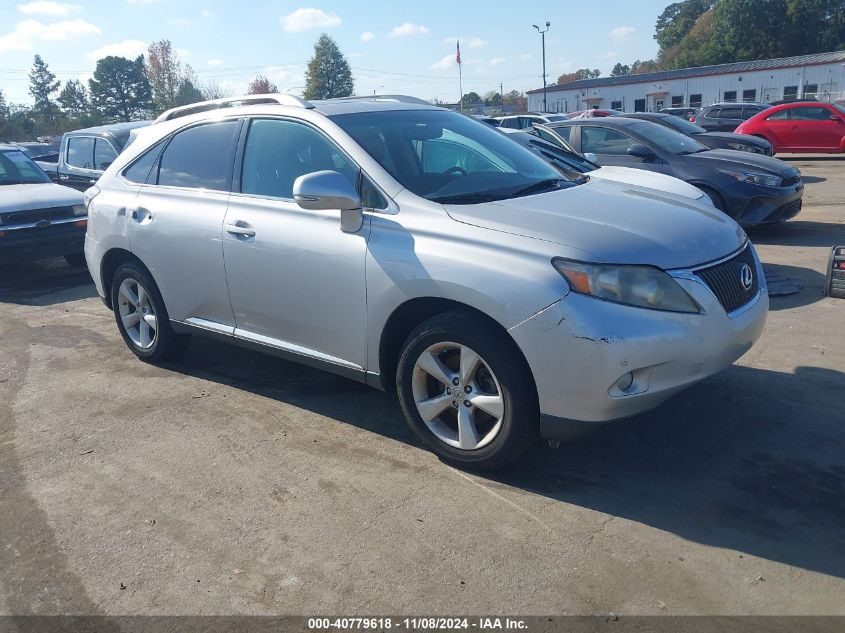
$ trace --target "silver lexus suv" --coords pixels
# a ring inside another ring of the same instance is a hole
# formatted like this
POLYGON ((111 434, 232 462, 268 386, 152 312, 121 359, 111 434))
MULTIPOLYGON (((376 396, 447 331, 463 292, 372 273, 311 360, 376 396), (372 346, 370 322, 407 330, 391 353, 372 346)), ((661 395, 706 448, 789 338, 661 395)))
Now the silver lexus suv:
POLYGON ((288 95, 264 95, 202 103, 169 111, 143 131, 86 194, 89 216, 85 250, 89 270, 129 349, 144 361, 168 360, 197 333, 329 370, 397 395, 410 428, 442 459, 466 467, 493 468, 514 459, 538 437, 561 440, 579 428, 649 410, 684 388, 722 369, 748 350, 761 333, 769 304, 761 265, 742 228, 718 210, 670 193, 559 171, 495 129, 463 115, 404 97, 353 98, 310 103, 288 95))

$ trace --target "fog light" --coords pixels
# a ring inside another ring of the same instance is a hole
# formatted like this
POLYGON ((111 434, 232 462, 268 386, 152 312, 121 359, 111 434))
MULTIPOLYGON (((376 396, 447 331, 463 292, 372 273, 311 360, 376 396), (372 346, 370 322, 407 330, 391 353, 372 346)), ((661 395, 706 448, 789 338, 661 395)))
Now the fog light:
POLYGON ((619 379, 616 384, 618 388, 622 391, 626 391, 632 386, 634 378, 632 373, 628 372, 619 379))

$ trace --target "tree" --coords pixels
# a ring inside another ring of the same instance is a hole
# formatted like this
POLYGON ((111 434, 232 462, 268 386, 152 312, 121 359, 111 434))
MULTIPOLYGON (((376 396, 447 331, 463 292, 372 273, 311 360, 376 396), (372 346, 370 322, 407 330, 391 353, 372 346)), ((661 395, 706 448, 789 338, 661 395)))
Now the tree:
POLYGON ((249 85, 246 93, 252 95, 257 94, 265 94, 278 93, 279 91, 277 86, 269 80, 266 76, 259 74, 252 81, 249 85))
POLYGON ((611 72, 609 76, 622 76, 631 74, 631 67, 628 65, 624 65, 620 63, 616 63, 611 72))
POLYGON ((712 8, 713 0, 684 0, 668 5, 657 19, 654 38, 659 44, 661 51, 669 49, 680 44, 684 37, 689 33, 699 16, 712 8))
POLYGON ((50 70, 39 54, 34 55, 34 63, 29 75, 30 85, 29 92, 34 100, 34 110, 37 115, 45 118, 48 122, 52 123, 57 113, 57 108, 50 96, 59 89, 60 82, 56 80, 56 76, 50 70))
POLYGON ((326 34, 322 34, 318 39, 314 48, 314 54, 308 64, 305 75, 306 85, 303 95, 305 99, 325 99, 349 96, 354 92, 354 82, 349 64, 333 39, 326 34))
POLYGON ((630 74, 640 74, 654 72, 661 70, 661 66, 654 60, 636 60, 631 65, 630 74))
POLYGON ((564 74, 558 77, 557 82, 559 85, 585 79, 591 79, 598 78, 601 74, 599 69, 590 70, 589 68, 582 68, 572 73, 564 74))
POLYGON ((211 100, 225 98, 233 96, 232 90, 224 87, 213 81, 211 81, 203 85, 201 89, 203 100, 211 100))
POLYGON ((149 115, 153 108, 151 87, 146 75, 144 58, 142 54, 132 61, 122 57, 110 56, 98 60, 93 77, 89 82, 92 103, 95 109, 107 120, 129 121, 143 118, 149 115))
POLYGON ((463 95, 461 102, 463 106, 476 105, 482 102, 481 97, 475 92, 470 92, 463 95))
POLYGON ((497 106, 502 104, 502 95, 496 91, 492 90, 483 95, 483 101, 486 105, 493 106, 497 106))
POLYGON ((66 115, 72 118, 77 119, 88 113, 90 108, 88 93, 81 81, 75 80, 68 80, 58 97, 58 101, 61 105, 63 110, 66 115))
POLYGON ((169 40, 164 39, 150 45, 148 50, 147 73, 152 92, 154 113, 160 113, 171 108, 192 103, 203 100, 202 92, 197 87, 197 82, 193 71, 190 65, 184 64, 169 40))

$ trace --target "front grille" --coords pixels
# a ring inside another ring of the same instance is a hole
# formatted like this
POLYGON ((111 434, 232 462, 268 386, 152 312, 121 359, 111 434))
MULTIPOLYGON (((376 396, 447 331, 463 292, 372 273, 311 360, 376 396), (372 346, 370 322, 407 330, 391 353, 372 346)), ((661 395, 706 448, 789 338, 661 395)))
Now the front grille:
POLYGON ((726 312, 730 313, 748 303, 757 295, 759 288, 759 281, 757 277, 757 271, 751 247, 747 245, 744 250, 733 258, 714 266, 696 271, 697 275, 704 281, 718 299, 726 312), (744 265, 749 265, 752 275, 752 282, 750 288, 746 289, 743 284, 741 275, 744 265))
POLYGON ((45 220, 52 222, 73 217, 73 208, 69 206, 13 212, 0 213, 0 225, 10 226, 11 225, 19 225, 34 224, 40 221, 45 220))

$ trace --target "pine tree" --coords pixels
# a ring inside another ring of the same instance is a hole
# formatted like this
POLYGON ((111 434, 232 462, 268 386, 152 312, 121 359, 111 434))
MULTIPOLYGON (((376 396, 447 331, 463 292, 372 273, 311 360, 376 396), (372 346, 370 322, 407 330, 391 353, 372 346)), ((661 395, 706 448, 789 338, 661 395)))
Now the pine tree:
POLYGON ((326 34, 322 34, 316 43, 314 49, 314 55, 308 64, 306 72, 306 87, 304 93, 305 99, 325 99, 349 96, 353 93, 354 83, 350 67, 345 57, 341 52, 334 40, 326 34))
POLYGON ((58 102, 60 103, 65 114, 72 118, 77 119, 88 113, 90 106, 88 92, 82 82, 77 80, 68 80, 58 97, 58 102))
POLYGON ((128 121, 137 120, 149 115, 153 107, 151 87, 146 74, 144 57, 140 56, 134 61, 121 57, 109 56, 98 60, 93 78, 89 80, 92 106, 107 120, 128 121))
POLYGON ((57 108, 55 103, 51 100, 51 95, 59 89, 60 82, 56 80, 56 76, 50 70, 40 55, 36 54, 34 57, 34 63, 29 75, 30 83, 29 91, 34 100, 34 112, 45 119, 49 122, 53 121, 57 113, 57 108))

